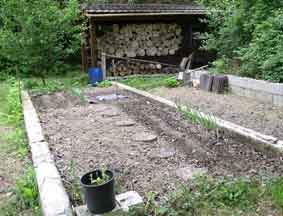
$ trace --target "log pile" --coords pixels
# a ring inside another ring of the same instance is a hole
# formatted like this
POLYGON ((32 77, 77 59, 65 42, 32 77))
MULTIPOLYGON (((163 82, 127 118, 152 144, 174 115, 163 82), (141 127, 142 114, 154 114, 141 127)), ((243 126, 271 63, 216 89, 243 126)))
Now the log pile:
POLYGON ((113 58, 110 68, 107 71, 107 76, 125 76, 137 74, 153 74, 168 73, 166 74, 173 73, 177 73, 179 70, 175 67, 168 66, 164 66, 160 64, 136 62, 132 61, 119 60, 115 61, 113 58))
POLYGON ((121 26, 116 24, 112 26, 112 31, 107 32, 103 35, 97 38, 98 51, 102 52, 119 57, 128 57, 132 58, 136 57, 153 56, 163 56, 174 55, 179 49, 181 45, 182 41, 182 29, 180 25, 174 24, 161 24, 134 24, 121 26))

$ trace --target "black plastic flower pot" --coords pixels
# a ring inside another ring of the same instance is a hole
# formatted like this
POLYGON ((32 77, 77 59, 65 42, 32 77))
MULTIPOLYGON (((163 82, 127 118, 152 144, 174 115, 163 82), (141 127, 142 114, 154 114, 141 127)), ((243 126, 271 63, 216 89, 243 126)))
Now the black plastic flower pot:
POLYGON ((96 171, 89 172, 82 176, 81 180, 81 184, 83 188, 84 195, 86 204, 89 211, 94 214, 101 214, 109 212, 113 210, 116 206, 115 200, 114 183, 114 173, 108 170, 104 172, 109 178, 110 179, 105 182, 97 185, 92 182, 93 180, 99 178, 97 177, 102 178, 102 171, 100 170, 94 170, 96 171))

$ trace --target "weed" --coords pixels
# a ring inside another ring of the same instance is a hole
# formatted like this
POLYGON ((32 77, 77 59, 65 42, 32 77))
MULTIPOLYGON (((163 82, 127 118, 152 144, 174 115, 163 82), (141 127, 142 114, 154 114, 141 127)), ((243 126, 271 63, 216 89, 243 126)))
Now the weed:
POLYGON ((82 205, 83 201, 82 196, 83 198, 81 191, 80 178, 76 175, 75 168, 75 162, 72 160, 70 163, 68 170, 70 174, 70 181, 66 182, 68 191, 72 200, 72 202, 76 204, 77 205, 82 205))
POLYGON ((79 88, 72 88, 71 91, 71 93, 75 96, 79 97, 81 102, 81 103, 85 103, 86 101, 86 97, 84 96, 84 92, 79 88))
MULTIPOLYGON (((144 206, 145 207, 135 207, 130 210, 130 215, 143 216, 147 215, 160 216, 184 216, 207 215, 232 215, 231 212, 235 215, 254 215, 255 210, 259 211, 260 207, 262 207, 262 200, 273 200, 274 203, 277 203, 276 199, 279 198, 278 203, 282 205, 282 193, 277 191, 282 191, 282 178, 281 181, 269 179, 266 185, 261 179, 235 178, 230 177, 222 178, 211 178, 207 176, 199 176, 190 181, 189 183, 181 186, 175 191, 171 193, 160 201, 159 202, 155 201, 155 193, 150 193, 144 206), (275 200, 273 195, 277 197, 275 200), (274 191, 277 195, 271 192, 274 191)), ((260 215, 264 215, 264 212, 256 212, 260 215)), ((272 207, 273 213, 278 211, 272 207)))
POLYGON ((178 106, 178 110, 183 114, 185 118, 191 121, 192 123, 201 125, 202 126, 208 130, 216 130, 218 127, 214 116, 210 115, 205 115, 203 114, 188 107, 190 106, 178 106))
POLYGON ((112 82, 108 80, 105 80, 103 81, 97 85, 97 87, 102 88, 107 88, 112 86, 112 82))
POLYGON ((283 179, 282 177, 278 177, 268 183, 267 184, 267 192, 271 197, 273 201, 277 207, 282 209, 283 211, 283 179))

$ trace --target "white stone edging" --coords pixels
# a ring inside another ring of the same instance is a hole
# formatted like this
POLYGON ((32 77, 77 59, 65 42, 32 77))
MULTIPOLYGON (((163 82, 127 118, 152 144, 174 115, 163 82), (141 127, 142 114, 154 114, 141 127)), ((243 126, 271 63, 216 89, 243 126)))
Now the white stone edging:
MULTIPOLYGON (((200 112, 196 110, 192 110, 195 112, 204 117, 213 118, 218 126, 219 127, 223 129, 233 133, 250 140, 251 141, 255 143, 264 145, 263 147, 271 148, 277 152, 283 153, 283 141, 280 140, 272 136, 265 135, 255 131, 251 129, 246 128, 228 121, 223 120, 219 118, 200 112)), ((147 92, 139 90, 129 86, 116 82, 111 82, 115 85, 122 89, 128 90, 129 91, 143 96, 159 102, 166 105, 170 106, 174 108, 178 108, 177 104, 171 101, 161 97, 153 95, 147 92)), ((181 105, 181 109, 185 109, 186 107, 181 105)))
POLYGON ((25 125, 30 148, 32 155, 33 165, 35 169, 36 176, 40 198, 41 207, 44 216, 72 216, 73 213, 70 201, 68 196, 63 185, 60 175, 56 167, 51 153, 49 149, 48 144, 45 140, 40 123, 39 119, 28 92, 22 90, 22 103, 24 118, 25 125))

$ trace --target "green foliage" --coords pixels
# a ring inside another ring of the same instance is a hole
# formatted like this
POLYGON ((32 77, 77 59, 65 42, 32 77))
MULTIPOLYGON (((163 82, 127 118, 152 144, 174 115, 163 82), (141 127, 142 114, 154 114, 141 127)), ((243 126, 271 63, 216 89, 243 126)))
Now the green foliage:
POLYGON ((112 82, 108 80, 105 80, 103 81, 97 85, 97 87, 102 88, 107 88, 112 86, 112 82))
MULTIPOLYGON (((268 1, 270 0, 240 0, 236 1, 222 0, 216 0, 212 1, 204 0, 199 1, 209 7, 211 11, 208 22, 210 28, 209 33, 205 34, 206 38, 204 42, 204 47, 208 49, 217 51, 219 58, 225 60, 225 65, 231 68, 228 72, 233 72, 234 60, 240 60, 240 75, 269 80, 276 82, 283 82, 283 75, 282 58, 283 52, 281 40, 282 42, 282 12, 283 2, 280 0, 268 1)), ((227 69, 223 64, 221 59, 220 62, 216 62, 214 66, 222 72, 227 69)))
POLYGON ((15 189, 15 193, 17 197, 18 201, 22 207, 26 209, 34 206, 38 206, 38 199, 39 197, 38 190, 37 186, 35 173, 32 167, 29 167, 25 172, 25 173, 22 177, 17 180, 15 189))
MULTIPOLYGON (((15 79, 9 77, 4 83, 0 83, 0 104, 1 102, 0 110, 1 114, 0 119, 0 124, 6 126, 12 127, 14 129, 6 132, 1 138, 1 143, 2 147, 0 150, 2 154, 8 154, 13 157, 17 156, 20 159, 26 159, 28 151, 26 138, 25 133, 23 129, 22 114, 20 95, 18 83, 15 79), (2 107, 2 103, 6 105, 2 107)), ((30 164, 26 164, 23 175, 18 176, 16 183, 11 190, 12 194, 10 198, 0 203, 0 215, 10 216, 19 215, 24 211, 29 211, 31 215, 40 215, 40 211, 38 199, 38 193, 34 170, 30 164)))
POLYGON ((54 68, 62 63, 62 61, 72 54, 79 50, 81 25, 76 25, 80 18, 80 10, 78 0, 69 0, 66 7, 62 8, 60 4, 56 1, 43 0, 39 1, 33 0, 29 1, 23 0, 1 0, 0 19, 2 22, 2 27, 0 30, 0 52, 6 62, 12 62, 7 66, 9 70, 17 71, 23 73, 36 75, 42 78, 48 73, 52 72, 54 68))
POLYGON ((242 70, 244 75, 252 76, 256 75, 256 78, 260 78, 276 82, 283 82, 283 47, 282 43, 283 37, 283 10, 278 10, 271 14, 271 15, 268 19, 257 25, 255 30, 253 34, 253 38, 248 48, 244 48, 239 51, 239 54, 244 65, 242 70))
POLYGON ((255 210, 258 215, 265 215, 265 208, 270 208, 271 211, 276 214, 276 212, 280 214, 281 211, 283 198, 279 195, 278 201, 281 205, 277 207, 277 209, 272 206, 263 206, 262 201, 268 201, 275 202, 270 193, 271 190, 268 188, 273 188, 273 191, 282 191, 282 178, 280 178, 280 183, 273 180, 272 178, 267 180, 267 183, 261 179, 237 178, 228 177, 224 178, 211 178, 207 176, 201 176, 195 178, 188 183, 188 185, 183 185, 177 190, 175 192, 171 192, 167 197, 159 202, 156 201, 156 193, 150 193, 147 199, 145 206, 132 208, 129 214, 134 216, 145 216, 149 215, 156 216, 175 216, 184 215, 188 216, 201 215, 231 215, 231 211, 235 215, 254 215, 255 210))
POLYGON ((93 172, 90 176, 91 180, 91 184, 94 185, 101 185, 105 183, 110 180, 110 178, 103 169, 101 172, 101 177, 98 176, 96 177, 95 178, 93 172))
POLYGON ((119 81, 120 82, 129 86, 143 90, 148 90, 164 86, 165 87, 176 87, 177 81, 176 79, 169 75, 163 75, 165 76, 153 77, 155 76, 149 77, 140 77, 142 76, 130 78, 119 81))
POLYGON ((175 88, 179 86, 180 84, 178 80, 174 77, 171 77, 165 80, 165 86, 169 88, 175 88))
POLYGON ((49 93, 62 90, 70 90, 87 86, 88 82, 88 78, 87 74, 83 74, 76 70, 74 70, 66 74, 50 76, 45 79, 45 84, 43 84, 41 80, 37 78, 31 78, 23 79, 23 82, 24 88, 28 90, 33 93, 49 93))

